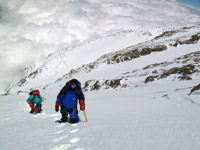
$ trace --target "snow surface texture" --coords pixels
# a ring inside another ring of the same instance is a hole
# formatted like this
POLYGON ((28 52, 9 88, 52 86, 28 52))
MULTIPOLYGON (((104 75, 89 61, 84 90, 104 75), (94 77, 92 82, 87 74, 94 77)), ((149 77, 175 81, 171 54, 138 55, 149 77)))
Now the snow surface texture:
MULTIPOLYGON (((199 116, 200 112, 199 90, 195 91, 189 95, 191 88, 200 83, 200 69, 199 65, 200 60, 199 25, 174 31, 167 32, 153 39, 129 47, 118 51, 111 51, 93 62, 79 67, 79 63, 69 77, 68 73, 56 81, 57 77, 49 76, 48 80, 39 80, 49 74, 52 69, 47 67, 52 62, 62 64, 58 59, 66 56, 61 52, 56 52, 42 62, 38 69, 44 65, 48 69, 32 76, 23 83, 17 84, 10 88, 10 93, 19 93, 19 95, 3 96, 0 97, 0 134, 0 150, 8 150, 12 149, 19 150, 23 149, 30 150, 110 150, 117 150, 121 149, 134 150, 197 150, 200 146, 200 120, 199 116), (84 88, 86 100, 86 111, 88 122, 87 124, 82 111, 79 112, 81 122, 77 124, 64 123, 60 125, 54 122, 62 116, 54 111, 54 107, 57 95, 68 79, 75 78, 81 81, 84 88), (27 93, 32 88, 40 88, 42 96, 47 99, 43 103, 43 113, 35 115, 29 114, 30 109, 25 100, 29 97, 27 93), (146 46, 152 49, 160 44, 168 47, 161 50, 145 54, 133 59, 124 59, 127 53, 138 50, 142 52, 146 46), (107 87, 105 80, 114 80, 120 78, 120 86, 112 87, 112 84, 107 87), (150 82, 145 83, 145 79, 150 76, 154 76, 155 80, 150 82), (184 73, 179 69, 185 66, 189 66, 184 73), (191 40, 191 35, 198 35, 192 39, 197 40, 191 40), (54 54, 56 62, 52 59, 54 54), (123 58, 118 60, 112 58, 123 58), (187 80, 181 78, 185 76, 187 80)), ((26 71, 31 73, 31 67, 26 71)), ((78 51, 81 47, 73 49, 78 51)), ((114 45, 114 41, 109 44, 114 45)), ((98 55, 93 56, 98 58, 98 55)), ((60 66, 65 67, 65 65, 60 66)))
MULTIPOLYGON (((136 88, 131 89, 113 90, 90 92, 85 92, 86 100, 86 113, 89 122, 86 124, 83 112, 80 112, 81 123, 75 124, 68 123, 58 124, 54 122, 61 117, 59 113, 54 112, 54 106, 57 94, 60 88, 56 88, 47 91, 47 94, 41 93, 47 99, 43 104, 44 111, 40 114, 34 115, 29 114, 30 109, 25 100, 28 96, 14 96, 0 97, 0 105, 4 107, 0 107, 0 125, 1 129, 0 134, 0 150, 7 150, 14 149, 19 150, 23 149, 30 150, 91 150, 95 149, 100 150, 105 150, 109 149, 113 150, 122 149, 133 150, 131 149, 144 150, 167 150, 171 149, 175 150, 179 149, 184 150, 197 150, 200 145, 200 120, 199 115, 200 111, 199 94, 194 94, 190 96, 185 95, 189 90, 174 91, 174 89, 180 86, 180 82, 159 81, 159 82, 136 88), (169 96, 163 96, 166 92, 169 96)), ((181 85, 187 86, 188 82, 181 85)))
POLYGON ((178 2, 175 0, 144 0, 140 1, 136 0, 128 0, 124 1, 120 0, 53 0, 43 0, 39 1, 31 0, 0 0, 0 38, 1 40, 0 45, 1 49, 0 54, 0 69, 1 86, 17 79, 23 74, 22 69, 32 63, 36 63, 44 59, 50 53, 83 42, 90 41, 103 36, 109 35, 118 31, 126 30, 145 29, 149 30, 156 27, 163 28, 173 28, 197 24, 200 24, 200 9, 188 6, 178 2))

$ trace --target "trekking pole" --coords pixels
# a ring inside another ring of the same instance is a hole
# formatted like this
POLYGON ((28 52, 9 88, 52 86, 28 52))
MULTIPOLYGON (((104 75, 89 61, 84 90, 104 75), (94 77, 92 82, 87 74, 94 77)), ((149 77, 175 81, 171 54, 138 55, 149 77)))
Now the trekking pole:
POLYGON ((47 100, 46 99, 41 96, 43 100, 47 100))
POLYGON ((86 122, 88 122, 87 117, 85 111, 83 111, 84 113, 84 117, 85 115, 86 122))

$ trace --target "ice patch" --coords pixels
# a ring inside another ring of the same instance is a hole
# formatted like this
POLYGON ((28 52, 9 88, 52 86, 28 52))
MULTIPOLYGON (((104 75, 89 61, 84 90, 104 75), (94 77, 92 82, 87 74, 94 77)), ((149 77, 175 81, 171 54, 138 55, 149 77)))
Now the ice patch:
POLYGON ((75 144, 73 143, 77 143, 80 139, 81 138, 72 138, 70 141, 70 143, 75 144))

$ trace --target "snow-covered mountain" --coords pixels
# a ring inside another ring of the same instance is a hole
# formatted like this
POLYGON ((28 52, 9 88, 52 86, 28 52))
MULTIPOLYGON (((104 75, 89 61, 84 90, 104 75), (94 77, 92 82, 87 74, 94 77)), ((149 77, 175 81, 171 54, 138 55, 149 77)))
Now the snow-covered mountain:
POLYGON ((1 86, 23 74, 22 78, 11 84, 0 97, 0 150, 124 150, 198 150, 200 146, 200 104, 199 100, 200 88, 200 9, 181 3, 176 0, 68 0, 42 0, 38 1, 32 0, 0 0, 0 45, 1 49, 0 56, 0 91, 1 86), (65 123, 61 124, 54 123, 62 116, 59 112, 55 112, 54 107, 57 96, 62 87, 72 78, 76 78, 81 82, 85 97, 86 111, 88 123, 86 123, 83 112, 79 111, 80 122, 76 124, 65 123), (29 114, 30 108, 26 102, 31 89, 39 89, 44 100, 42 104, 42 113, 35 115, 29 114), (21 70, 26 66, 22 74, 21 70))
POLYGON ((195 25, 197 26, 186 27, 179 29, 162 32, 162 31, 153 32, 141 30, 132 31, 132 30, 121 32, 108 37, 95 40, 89 43, 59 51, 49 55, 46 59, 36 66, 31 66, 25 69, 27 75, 18 82, 10 86, 6 91, 7 94, 12 93, 17 93, 37 88, 44 91, 49 86, 53 86, 56 84, 62 85, 65 81, 71 78, 77 78, 83 82, 84 88, 86 90, 91 90, 103 88, 106 89, 112 87, 134 87, 149 79, 152 80, 159 80, 167 77, 173 74, 179 74, 179 79, 191 79, 190 75, 198 74, 198 63, 193 62, 192 59, 198 58, 199 44, 199 33, 200 25, 195 25), (184 55, 191 55, 191 61, 188 63, 178 63, 178 59, 182 59, 183 62, 187 60, 184 55), (192 68, 186 69, 184 73, 184 67, 188 65, 192 68), (115 86, 111 84, 111 81, 116 82, 115 86))
MULTIPOLYGON (((0 79, 0 93, 5 86, 12 82, 14 82, 23 76, 22 69, 25 67, 30 65, 35 62, 38 69, 37 64, 46 58, 49 54, 67 47, 72 47, 82 43, 113 34, 129 30, 133 31, 142 29, 151 33, 154 27, 167 29, 170 28, 180 28, 184 26, 190 26, 200 23, 200 9, 182 3, 177 0, 126 0, 55 0, 44 0, 40 1, 28 0, 0 0, 0 45, 1 49, 0 54, 0 79)), ((124 48, 120 46, 118 50, 123 49, 124 48)), ((135 41, 138 38, 134 38, 135 41)))
POLYGON ((19 81, 9 87, 6 91, 5 96, 0 96, 0 117, 0 150, 20 149, 31 150, 109 150, 107 149, 116 150, 122 149, 131 150, 135 149, 140 150, 167 150, 171 149, 175 150, 179 149, 184 150, 197 150, 200 146, 200 120, 199 116, 200 112, 200 105, 199 101, 200 89, 200 25, 196 25, 167 31, 157 30, 130 30, 121 32, 95 40, 85 44, 58 51, 50 55, 43 61, 25 69, 26 76, 19 81), (73 78, 77 78, 82 84, 86 100, 86 111, 88 122, 87 124, 83 113, 79 110, 79 115, 81 122, 74 124, 67 123, 59 124, 54 122, 61 117, 60 113, 54 111, 54 107, 57 95, 66 82, 73 78), (26 101, 29 91, 36 88, 39 89, 42 96, 46 99, 43 103, 43 113, 34 115, 29 114, 30 109, 26 101))

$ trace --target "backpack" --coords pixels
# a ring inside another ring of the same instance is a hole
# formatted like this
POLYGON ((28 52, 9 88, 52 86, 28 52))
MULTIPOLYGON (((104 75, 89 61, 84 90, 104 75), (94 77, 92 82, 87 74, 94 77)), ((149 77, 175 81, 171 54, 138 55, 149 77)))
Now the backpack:
POLYGON ((32 100, 31 100, 32 102, 35 98, 36 95, 37 97, 40 93, 39 90, 34 90, 30 92, 29 95, 33 94, 34 96, 32 100))
POLYGON ((30 92, 29 95, 33 94, 34 95, 39 95, 40 94, 39 90, 34 90, 30 92))

